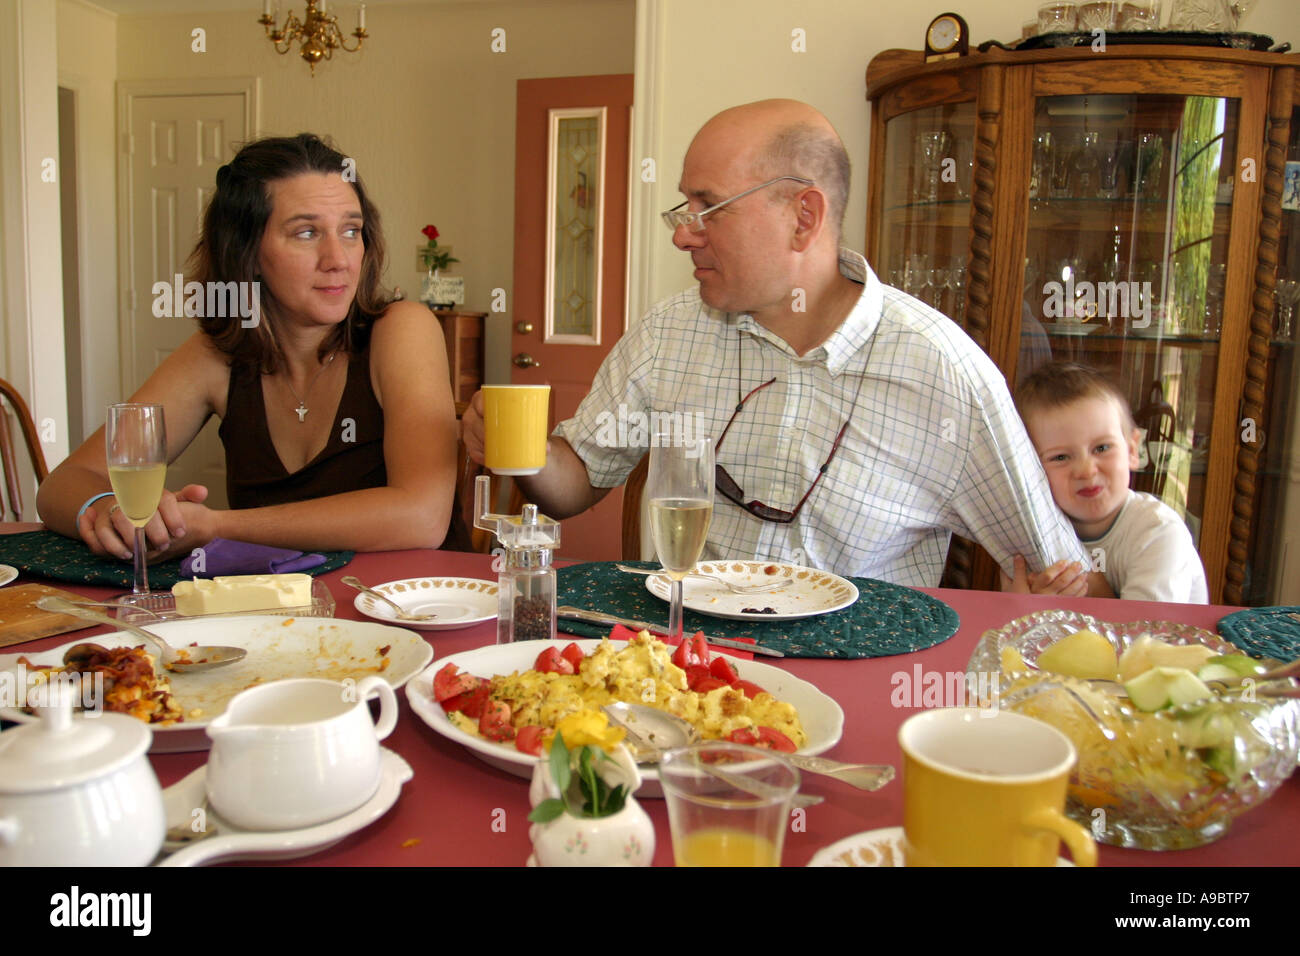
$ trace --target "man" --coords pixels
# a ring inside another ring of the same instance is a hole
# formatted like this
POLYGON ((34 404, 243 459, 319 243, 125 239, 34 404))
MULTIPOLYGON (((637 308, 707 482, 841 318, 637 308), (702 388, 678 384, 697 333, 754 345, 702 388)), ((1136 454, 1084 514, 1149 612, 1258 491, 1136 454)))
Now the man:
MULTIPOLYGON (((560 424, 549 441, 546 469, 520 484, 545 513, 560 518, 583 511, 624 480, 646 449, 611 446, 608 419, 624 410, 683 414, 716 440, 718 492, 704 557, 783 560, 920 587, 938 584, 952 531, 975 538, 1009 574, 1015 553, 1027 555, 1034 572, 1059 559, 1086 559, 1086 553, 1054 504, 1043 474, 997 368, 953 322, 878 280, 859 254, 838 247, 850 176, 847 153, 827 119, 805 103, 774 99, 726 110, 703 126, 688 150, 679 187, 687 201, 665 214, 676 246, 691 255, 699 287, 660 303, 615 345, 574 418, 560 424)), ((465 442, 472 457, 482 461, 481 397, 476 395, 464 417, 465 442)), ((1087 577, 1073 564, 1057 567, 1049 589, 1083 593, 1087 577)))

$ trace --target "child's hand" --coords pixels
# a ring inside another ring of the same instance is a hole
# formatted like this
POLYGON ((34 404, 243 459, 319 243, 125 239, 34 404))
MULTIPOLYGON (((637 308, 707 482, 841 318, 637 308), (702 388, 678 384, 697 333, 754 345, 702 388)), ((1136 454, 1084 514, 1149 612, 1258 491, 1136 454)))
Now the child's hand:
POLYGON ((1004 589, 1016 593, 1050 594, 1076 597, 1088 595, 1089 575, 1078 562, 1064 560, 1056 562, 1042 572, 1030 575, 1023 556, 1017 554, 1013 559, 1015 573, 1008 588, 1004 575, 1004 589))

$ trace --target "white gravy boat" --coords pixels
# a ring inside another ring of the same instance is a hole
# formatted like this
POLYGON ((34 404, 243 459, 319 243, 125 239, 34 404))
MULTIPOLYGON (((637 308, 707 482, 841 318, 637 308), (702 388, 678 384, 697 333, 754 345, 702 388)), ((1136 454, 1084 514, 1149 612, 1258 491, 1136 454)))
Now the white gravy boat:
POLYGON ((361 806, 375 793, 380 781, 380 742, 395 728, 399 706, 392 688, 382 677, 370 676, 356 683, 306 678, 279 681, 245 690, 231 701, 226 712, 210 722, 206 730, 213 742, 206 773, 207 794, 213 808, 233 825, 253 830, 287 830, 304 828, 343 816, 361 806), (366 701, 376 695, 381 700, 379 722, 373 722, 366 701))

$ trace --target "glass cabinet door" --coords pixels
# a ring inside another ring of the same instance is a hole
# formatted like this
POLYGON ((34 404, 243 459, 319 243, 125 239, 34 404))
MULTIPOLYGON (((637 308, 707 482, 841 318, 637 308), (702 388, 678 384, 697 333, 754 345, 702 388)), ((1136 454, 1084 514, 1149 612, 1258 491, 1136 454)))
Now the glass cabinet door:
POLYGON ((969 229, 974 162, 975 102, 967 102, 919 109, 899 115, 888 122, 884 181, 886 185, 874 264, 881 280, 914 296, 963 324, 966 301, 966 262, 969 251, 969 229))
POLYGON ((1046 360, 1069 360, 1096 367, 1123 386, 1144 436, 1133 487, 1157 496, 1183 516, 1198 543, 1204 506, 1221 332, 1225 318, 1225 288, 1240 103, 1237 99, 1172 95, 1042 96, 1035 104, 1017 382, 1046 360))

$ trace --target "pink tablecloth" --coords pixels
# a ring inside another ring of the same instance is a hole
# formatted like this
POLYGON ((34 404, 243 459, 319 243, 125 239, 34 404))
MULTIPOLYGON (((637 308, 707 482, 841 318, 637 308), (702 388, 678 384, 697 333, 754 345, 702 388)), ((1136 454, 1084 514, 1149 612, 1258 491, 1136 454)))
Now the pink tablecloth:
MULTIPOLYGON (((397 728, 384 744, 407 759, 415 773, 389 815, 329 850, 294 865, 521 865, 529 854, 527 785, 523 780, 487 766, 461 747, 439 736, 413 715, 400 694, 403 709, 397 728)), ((962 627, 953 638, 931 649, 903 656, 865 660, 789 660, 779 663, 836 699, 845 712, 844 738, 828 755, 846 761, 900 764, 897 728, 916 708, 891 706, 895 673, 962 672, 981 633, 1037 610, 1065 606, 1111 620, 1170 619, 1211 628, 1230 608, 1082 599, 1068 600, 936 589, 929 592, 958 610, 962 627)), ((1222 865, 1300 865, 1300 841, 1291 835, 1293 822, 1300 817, 1300 779, 1293 777, 1267 804, 1241 817, 1223 839, 1203 848, 1163 853, 1102 847, 1099 861, 1106 866, 1222 865)), ((826 803, 807 810, 805 830, 787 835, 785 865, 804 865, 818 849, 854 833, 901 824, 901 782, 868 795, 826 778, 809 776, 803 789, 826 797, 826 803)), ((346 572, 373 584, 410 576, 449 575, 493 578, 488 557, 438 552, 392 552, 360 555, 345 569, 326 576, 342 618, 362 619, 353 606, 354 593, 337 581, 346 572)), ((427 633, 438 656, 494 642, 495 622, 457 631, 427 633)), ((204 753, 157 755, 152 761, 164 786, 174 783, 207 759, 204 753)), ((658 832, 657 864, 671 864, 670 838, 662 800, 644 800, 658 832)), ((67 642, 66 636, 8 648, 6 652, 37 650, 67 642)), ((89 594, 104 594, 103 589, 77 589, 89 594)))

